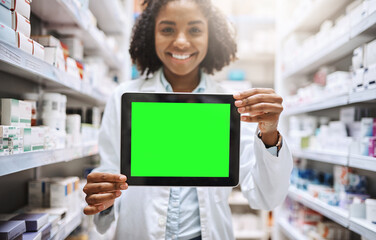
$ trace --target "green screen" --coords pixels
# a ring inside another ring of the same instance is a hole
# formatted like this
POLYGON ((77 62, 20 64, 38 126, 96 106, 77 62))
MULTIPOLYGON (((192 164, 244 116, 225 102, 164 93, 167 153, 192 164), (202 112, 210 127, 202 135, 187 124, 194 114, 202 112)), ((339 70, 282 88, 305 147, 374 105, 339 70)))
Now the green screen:
POLYGON ((214 103, 171 103, 149 102, 132 102, 131 113, 131 176, 156 177, 229 177, 230 116, 230 104, 214 103))

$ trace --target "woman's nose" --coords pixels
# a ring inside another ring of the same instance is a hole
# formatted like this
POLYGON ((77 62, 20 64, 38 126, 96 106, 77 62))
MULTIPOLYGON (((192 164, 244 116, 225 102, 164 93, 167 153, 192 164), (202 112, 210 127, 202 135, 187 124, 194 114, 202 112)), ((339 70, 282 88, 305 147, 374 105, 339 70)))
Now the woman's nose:
POLYGON ((189 47, 190 45, 190 44, 184 33, 179 33, 175 41, 174 42, 174 47, 176 47, 180 49, 184 49, 189 47))

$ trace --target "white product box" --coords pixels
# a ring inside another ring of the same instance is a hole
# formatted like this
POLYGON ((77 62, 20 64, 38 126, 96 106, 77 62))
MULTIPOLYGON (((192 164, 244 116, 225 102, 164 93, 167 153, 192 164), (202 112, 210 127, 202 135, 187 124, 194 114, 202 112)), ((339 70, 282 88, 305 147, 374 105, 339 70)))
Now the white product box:
POLYGON ((11 126, 0 126, 0 149, 9 149, 9 144, 11 141, 11 145, 15 145, 19 146, 20 145, 19 142, 15 143, 12 141, 17 140, 21 137, 21 136, 19 127, 11 126), (9 141, 10 139, 15 139, 10 141, 9 141))
POLYGON ((67 71, 67 73, 76 79, 80 80, 79 81, 80 84, 81 82, 80 77, 79 70, 76 63, 76 59, 75 61, 73 58, 68 57, 66 61, 67 71))
POLYGON ((44 178, 28 182, 28 205, 31 207, 40 207, 38 208, 45 207, 49 207, 49 191, 47 181, 48 183, 48 179, 44 178))
POLYGON ((365 89, 366 85, 364 82, 364 72, 365 72, 364 68, 362 68, 355 70, 352 74, 352 80, 353 90, 355 90, 357 92, 363 91, 365 89))
POLYGON ((31 127, 29 128, 21 128, 21 134, 23 137, 23 152, 30 152, 31 150, 31 145, 33 141, 32 139, 31 132, 31 127))
POLYGON ((30 54, 32 54, 33 50, 33 43, 32 39, 29 38, 22 34, 23 33, 17 32, 17 40, 18 48, 19 48, 26 52, 30 54))
POLYGON ((368 5, 365 0, 364 2, 360 3, 358 6, 351 10, 350 15, 350 21, 351 27, 353 27, 355 26, 363 20, 368 16, 368 11, 367 7, 368 5))
POLYGON ((63 71, 66 71, 66 63, 64 58, 63 49, 60 47, 45 47, 44 49, 45 51, 44 60, 48 63, 54 66, 63 71))
POLYGON ((42 60, 44 60, 44 46, 43 46, 37 42, 35 41, 33 41, 33 54, 32 52, 33 56, 34 56, 42 60))
POLYGON ((83 44, 81 40, 75 37, 70 37, 72 38, 64 38, 60 39, 62 43, 64 43, 68 48, 70 57, 71 57, 82 62, 84 53, 84 48, 83 44))
POLYGON ((365 67, 364 66, 364 45, 359 47, 355 49, 354 48, 352 59, 352 65, 354 70, 365 67))
POLYGON ((32 39, 36 41, 45 47, 61 47, 60 40, 51 35, 44 35, 40 36, 32 36, 32 39))
POLYGON ((362 118, 361 121, 361 133, 360 137, 372 137, 373 135, 373 125, 374 119, 372 118, 362 118))
POLYGON ((64 179, 57 181, 51 182, 50 185, 50 207, 60 207, 67 208, 68 210, 68 214, 76 211, 77 208, 79 204, 80 203, 75 200, 77 199, 76 195, 74 191, 75 186, 75 182, 73 178, 64 178, 64 179))
POLYGON ((5 25, 11 28, 17 32, 20 32, 29 37, 30 37, 31 28, 30 21, 23 16, 17 12, 13 12, 6 8, 2 6, 0 6, 0 22, 5 25))
POLYGON ((364 55, 365 62, 365 66, 369 66, 375 64, 376 64, 376 39, 371 42, 365 45, 364 55))
POLYGON ((15 11, 19 13, 28 19, 30 18, 30 8, 31 10, 30 3, 32 1, 26 0, 1 0, 0 3, 2 5, 12 11, 15 11))
POLYGON ((376 88, 376 62, 375 64, 368 66, 364 74, 364 82, 368 85, 368 89, 371 89, 376 88))
POLYGON ((368 15, 370 15, 375 12, 376 12, 376 0, 367 0, 368 4, 368 15))
POLYGON ((27 152, 34 151, 44 150, 45 137, 46 127, 42 126, 41 127, 37 127, 23 128, 22 132, 23 134, 23 152, 27 152))
POLYGON ((13 99, 1 99, 1 124, 3 125, 18 126, 19 122, 19 100, 13 99))
POLYGON ((31 102, 21 101, 20 99, 19 104, 19 127, 30 127, 31 125, 31 116, 32 112, 31 108, 32 108, 31 102))
POLYGON ((12 46, 17 47, 17 40, 15 32, 13 29, 5 25, 0 23, 0 39, 5 42, 11 45, 12 46))
POLYGON ((376 224, 376 199, 367 199, 365 200, 366 208, 366 217, 367 221, 372 222, 374 224, 376 224))

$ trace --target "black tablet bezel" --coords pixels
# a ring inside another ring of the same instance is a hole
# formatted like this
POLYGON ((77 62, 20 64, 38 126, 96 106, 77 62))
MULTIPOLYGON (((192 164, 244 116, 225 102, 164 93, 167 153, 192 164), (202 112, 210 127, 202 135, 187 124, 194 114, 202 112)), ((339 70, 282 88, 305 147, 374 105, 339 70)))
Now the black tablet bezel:
POLYGON ((131 186, 234 186, 238 185, 239 179, 239 160, 240 138, 240 116, 235 105, 233 95, 229 94, 218 94, 178 93, 133 93, 123 93, 121 101, 121 173, 127 176, 127 183, 131 186), (131 102, 177 102, 184 103, 188 102, 203 103, 227 103, 231 105, 230 122, 230 156, 229 177, 133 177, 130 175, 131 159, 131 102))

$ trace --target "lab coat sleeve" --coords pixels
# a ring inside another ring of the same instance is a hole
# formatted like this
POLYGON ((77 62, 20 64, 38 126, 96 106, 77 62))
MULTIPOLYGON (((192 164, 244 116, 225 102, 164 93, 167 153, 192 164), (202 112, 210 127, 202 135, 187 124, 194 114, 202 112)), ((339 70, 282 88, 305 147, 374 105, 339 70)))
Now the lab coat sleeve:
MULTIPOLYGON (((98 145, 99 143, 99 152, 101 160, 101 163, 99 167, 93 170, 93 172, 97 172, 120 173, 120 105, 120 101, 121 95, 117 92, 115 92, 108 101, 105 109, 99 134, 98 145)), ((97 228, 98 232, 103 234, 109 229, 111 225, 117 218, 120 206, 120 198, 116 198, 114 206, 108 214, 101 214, 99 213, 94 216, 94 222, 97 228)))
POLYGON ((263 142, 256 134, 256 127, 248 123, 242 123, 241 130, 240 159, 240 177, 239 179, 243 195, 247 198, 251 207, 255 209, 260 209, 271 210, 283 202, 287 194, 289 185, 289 181, 293 163, 291 154, 287 144, 283 137, 282 147, 277 157, 268 152, 263 142))

